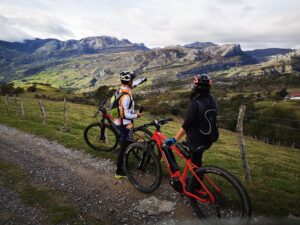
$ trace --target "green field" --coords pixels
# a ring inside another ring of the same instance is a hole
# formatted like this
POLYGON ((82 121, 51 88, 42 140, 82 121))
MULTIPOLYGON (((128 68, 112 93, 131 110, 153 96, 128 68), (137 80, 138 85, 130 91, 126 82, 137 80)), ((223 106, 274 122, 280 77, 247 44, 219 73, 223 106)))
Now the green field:
MULTIPOLYGON (((299 150, 269 145, 246 137, 249 164, 253 173, 253 181, 244 183, 250 194, 255 214, 277 215, 276 216, 300 215, 300 195, 299 191, 300 185, 300 168, 299 164, 300 158, 300 154, 299 150)), ((116 156, 112 153, 102 153, 91 150, 85 143, 82 136, 84 128, 90 123, 95 121, 92 116, 96 108, 92 106, 68 103, 68 125, 71 131, 66 133, 59 130, 63 125, 63 102, 43 100, 47 114, 47 125, 43 127, 37 99, 29 98, 31 96, 25 93, 23 97, 25 112, 25 119, 17 118, 14 106, 14 102, 11 97, 9 114, 7 117, 4 102, 4 96, 0 97, 0 123, 17 128, 24 131, 44 137, 51 140, 55 140, 67 147, 75 149, 79 149, 87 153, 100 157, 107 157, 115 160, 116 156)), ((217 165, 228 170, 243 180, 243 174, 239 148, 236 138, 236 134, 222 129, 220 139, 211 149, 206 152, 204 159, 206 165, 217 165)), ((176 119, 162 128, 162 132, 172 138, 181 124, 180 119, 176 119)), ((155 118, 146 113, 145 117, 136 121, 137 125, 147 122, 155 118)))

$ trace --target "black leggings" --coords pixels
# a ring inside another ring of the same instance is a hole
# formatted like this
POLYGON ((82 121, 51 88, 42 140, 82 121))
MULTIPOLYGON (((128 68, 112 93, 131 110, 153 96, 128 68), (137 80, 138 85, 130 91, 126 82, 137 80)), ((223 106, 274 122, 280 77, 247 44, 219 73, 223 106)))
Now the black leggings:
POLYGON ((123 126, 118 126, 118 130, 119 129, 121 133, 120 142, 120 150, 117 157, 117 173, 119 172, 123 172, 123 160, 126 149, 130 143, 131 144, 133 141, 133 129, 128 129, 127 130, 126 125, 121 125, 123 126))
POLYGON ((211 147, 211 145, 204 145, 196 147, 192 146, 193 145, 188 144, 189 149, 190 147, 191 153, 191 157, 192 155, 191 159, 193 163, 199 167, 203 166, 202 165, 202 160, 204 151, 211 147))

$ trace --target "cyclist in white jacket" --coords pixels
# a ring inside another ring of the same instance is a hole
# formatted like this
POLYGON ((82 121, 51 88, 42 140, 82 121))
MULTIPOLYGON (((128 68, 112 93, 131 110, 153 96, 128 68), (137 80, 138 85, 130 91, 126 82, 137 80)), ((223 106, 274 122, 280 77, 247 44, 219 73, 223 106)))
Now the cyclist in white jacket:
POLYGON ((142 116, 142 113, 135 112, 134 107, 134 102, 131 91, 133 83, 133 80, 136 76, 135 72, 125 71, 120 73, 120 77, 121 85, 119 91, 118 89, 118 94, 121 94, 118 104, 119 104, 118 112, 119 110, 119 118, 115 119, 114 122, 118 127, 121 133, 120 142, 120 149, 117 160, 117 168, 115 178, 120 178, 127 177, 123 169, 123 158, 125 151, 127 147, 133 140, 133 120, 142 116))

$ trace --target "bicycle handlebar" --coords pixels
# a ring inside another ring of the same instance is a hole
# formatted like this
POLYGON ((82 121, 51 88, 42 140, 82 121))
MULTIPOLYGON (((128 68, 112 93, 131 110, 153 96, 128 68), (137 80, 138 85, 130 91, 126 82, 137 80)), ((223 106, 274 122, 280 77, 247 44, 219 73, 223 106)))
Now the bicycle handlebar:
POLYGON ((150 126, 158 126, 163 125, 169 122, 169 121, 173 121, 173 119, 171 118, 167 118, 165 119, 155 120, 147 124, 141 125, 145 127, 150 126))

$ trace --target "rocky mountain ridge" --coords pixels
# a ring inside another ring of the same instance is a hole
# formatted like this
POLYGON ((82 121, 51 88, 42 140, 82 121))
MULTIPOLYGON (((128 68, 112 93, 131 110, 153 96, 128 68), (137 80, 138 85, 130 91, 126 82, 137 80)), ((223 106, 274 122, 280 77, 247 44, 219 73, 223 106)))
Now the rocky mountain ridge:
POLYGON ((265 49, 257 49, 249 51, 245 51, 246 54, 250 55, 257 60, 257 61, 262 62, 268 61, 271 57, 279 55, 284 55, 288 53, 293 51, 293 49, 289 49, 275 48, 269 48, 265 49))
POLYGON ((110 85, 117 82, 118 74, 123 70, 133 70, 150 78, 154 81, 173 81, 183 77, 191 76, 197 73, 213 73, 237 67, 242 67, 259 63, 252 56, 243 51, 239 44, 233 44, 217 45, 210 42, 197 42, 184 46, 171 46, 163 48, 149 49, 142 44, 135 44, 125 39, 119 40, 112 37, 103 36, 101 37, 90 37, 79 40, 60 41, 55 39, 44 39, 28 40, 23 43, 11 43, 0 41, 0 82, 5 82, 16 80, 45 83, 49 83, 56 87, 65 89, 78 90, 92 89, 100 85, 110 85))
POLYGON ((194 43, 184 45, 183 47, 190 48, 204 48, 212 46, 217 46, 217 44, 210 42, 192 42, 194 43))
POLYGON ((192 48, 191 44, 189 48, 180 46, 174 46, 158 49, 149 49, 142 44, 133 44, 126 39, 120 40, 111 37, 104 36, 100 37, 90 37, 79 40, 60 41, 55 39, 44 39, 28 40, 23 43, 12 42, 12 43, 0 41, 0 80, 8 81, 42 73, 51 68, 59 67, 61 71, 60 64, 65 68, 69 68, 70 63, 75 57, 77 61, 84 61, 84 69, 79 66, 70 66, 72 71, 75 68, 80 68, 80 74, 85 74, 93 80, 92 84, 96 84, 95 79, 98 81, 109 78, 123 70, 132 69, 141 72, 166 69, 173 70, 174 74, 196 67, 209 64, 218 64, 218 66, 208 67, 214 70, 223 69, 223 64, 234 66, 255 63, 255 60, 245 55, 238 44, 218 45, 210 43, 203 44, 203 46, 208 45, 208 47, 199 48, 201 42, 198 42, 196 48, 192 48), (91 72, 87 72, 87 68, 91 68, 91 72))
POLYGON ((78 40, 72 40, 62 41, 55 39, 42 39, 26 40, 23 42, 12 42, 0 41, 0 46, 2 49, 5 48, 10 50, 28 54, 39 54, 56 55, 69 53, 69 55, 89 54, 100 53, 108 53, 126 51, 142 50, 144 51, 149 49, 143 44, 139 44, 133 43, 126 39, 118 40, 117 38, 106 36, 99 36, 95 37, 89 37, 78 40))

